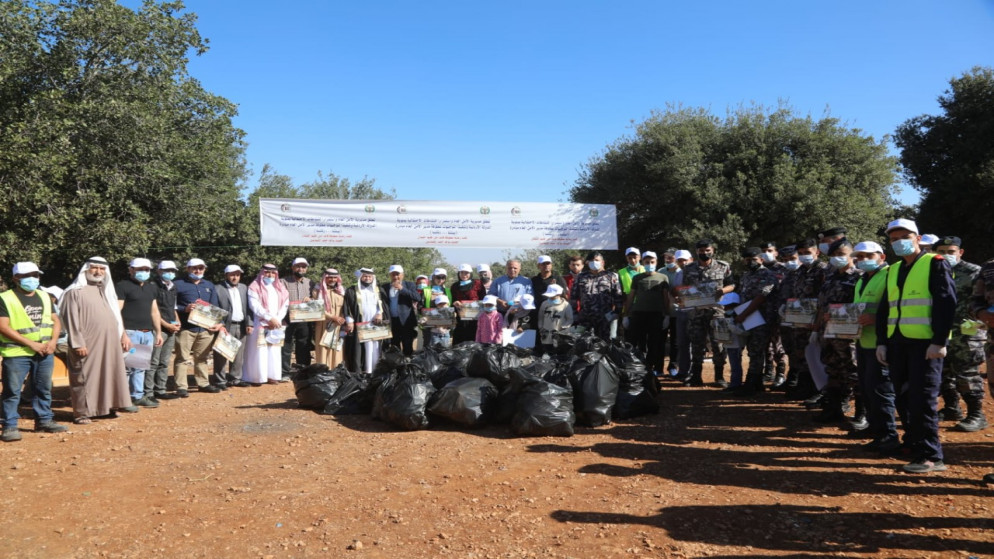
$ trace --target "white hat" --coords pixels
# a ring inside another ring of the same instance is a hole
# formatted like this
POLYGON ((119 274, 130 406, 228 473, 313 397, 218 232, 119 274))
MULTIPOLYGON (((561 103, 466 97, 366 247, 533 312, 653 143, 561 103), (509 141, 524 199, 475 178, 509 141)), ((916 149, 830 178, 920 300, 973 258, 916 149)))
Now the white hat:
POLYGON ((491 270, 490 266, 487 264, 480 264, 477 268, 478 273, 486 271, 486 272, 490 272, 491 270))
POLYGON ((308 261, 305 258, 301 257, 296 257, 292 262, 291 266, 296 266, 294 265, 300 264, 309 265, 308 261))
POLYGON ((186 263, 186 267, 206 266, 205 262, 201 259, 197 258, 192 258, 186 263))
POLYGON ((938 236, 933 234, 923 234, 920 243, 922 244, 932 246, 940 240, 938 236))
POLYGON ((493 295, 486 295, 482 300, 482 304, 485 305, 496 305, 498 300, 497 296, 493 295))
POLYGON ((738 304, 741 302, 739 294, 734 292, 724 294, 719 301, 719 305, 725 306, 734 304, 738 304))
POLYGON ((536 308, 535 303, 534 296, 530 294, 523 294, 518 301, 522 309, 528 310, 532 310, 536 308))
POLYGON ((915 234, 920 233, 914 221, 905 218, 901 218, 888 223, 885 234, 889 234, 892 230, 899 229, 905 229, 915 234))
POLYGON ((151 268, 152 266, 150 260, 146 258, 133 258, 129 264, 129 267, 134 268, 140 268, 144 267, 151 268))
POLYGON ((646 251, 641 254, 641 258, 644 259, 648 257, 655 258, 657 258, 657 254, 655 252, 651 251, 646 251))
POLYGON ((441 304, 448 304, 449 302, 447 297, 443 294, 441 294, 434 299, 434 302, 436 305, 441 304))
POLYGON ((626 249, 625 254, 626 256, 633 253, 637 255, 641 254, 640 253, 640 250, 638 248, 634 247, 630 247, 626 249))
POLYGON ((177 265, 173 261, 169 260, 164 260, 159 263, 158 268, 160 270, 177 269, 177 265))
POLYGON ((400 265, 398 265, 394 264, 396 265, 391 265, 388 269, 388 273, 392 273, 397 272, 403 274, 404 272, 404 268, 400 265))
POLYGON ((13 270, 13 275, 27 274, 31 273, 35 273, 44 274, 39 269, 35 263, 31 262, 19 262, 14 265, 13 270))
POLYGON ((854 247, 853 252, 857 253, 861 252, 872 253, 885 253, 881 246, 877 243, 872 241, 865 241, 859 243, 854 247))
POLYGON ((542 255, 538 257, 537 263, 540 264, 547 263, 551 263, 552 261, 551 257, 547 255, 542 255))
POLYGON ((682 249, 675 251, 674 255, 675 259, 679 260, 681 259, 690 260, 692 257, 691 253, 688 250, 682 249))
POLYGON ((544 297, 555 297, 561 295, 563 291, 563 289, 560 285, 556 284, 550 284, 547 289, 543 294, 544 297))
POLYGON ((466 263, 459 265, 458 272, 467 272, 472 273, 473 269, 471 265, 467 263, 466 263))
POLYGON ((235 272, 244 273, 244 271, 238 265, 234 264, 229 264, 231 265, 226 266, 224 270, 224 274, 226 275, 230 273, 235 272))
POLYGON ((432 273, 432 277, 443 276, 447 277, 447 271, 443 268, 435 268, 432 273))
POLYGON ((46 292, 53 296, 57 299, 60 298, 64 291, 63 289, 57 286, 53 285, 54 286, 42 287, 41 289, 46 292))
POLYGON ((427 275, 421 274, 423 275, 418 275, 415 279, 415 281, 422 279, 429 279, 427 275))

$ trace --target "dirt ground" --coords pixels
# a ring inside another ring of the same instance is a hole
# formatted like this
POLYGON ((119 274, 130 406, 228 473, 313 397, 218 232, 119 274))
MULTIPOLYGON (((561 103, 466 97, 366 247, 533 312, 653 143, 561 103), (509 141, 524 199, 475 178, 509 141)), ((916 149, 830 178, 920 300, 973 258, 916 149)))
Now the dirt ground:
MULTIPOLYGON (((949 471, 922 477, 898 472, 901 461, 866 454, 838 428, 814 425, 810 412, 769 392, 749 401, 725 397, 715 388, 687 388, 671 383, 663 388, 661 414, 593 429, 579 428, 573 438, 515 438, 502 425, 471 432, 442 427, 401 433, 367 416, 335 418, 297 409, 291 384, 246 388, 164 402, 160 408, 71 428, 69 434, 47 435, 25 431, 23 442, 0 445, 0 468, 4 476, 0 504, 8 517, 0 529, 0 555, 8 557, 580 557, 830 556, 837 557, 994 557, 993 489, 982 485, 979 478, 994 469, 994 428, 972 434, 952 432, 944 422, 942 433, 949 471)), ((64 388, 56 392, 58 421, 71 419, 64 388)))

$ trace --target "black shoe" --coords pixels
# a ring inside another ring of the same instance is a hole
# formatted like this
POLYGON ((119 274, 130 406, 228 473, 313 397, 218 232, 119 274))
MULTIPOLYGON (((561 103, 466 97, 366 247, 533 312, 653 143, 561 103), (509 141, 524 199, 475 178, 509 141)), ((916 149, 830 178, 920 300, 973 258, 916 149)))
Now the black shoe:
POLYGON ((159 403, 151 397, 147 396, 133 402, 135 405, 141 407, 155 408, 159 407, 159 403))
POLYGON ((869 426, 868 420, 864 417, 856 417, 848 421, 849 422, 847 427, 850 432, 859 432, 867 430, 869 426))
POLYGON ((136 406, 132 405, 132 406, 121 407, 116 409, 117 412, 126 413, 137 413, 140 409, 136 406))
POLYGON ((783 390, 785 385, 785 378, 783 374, 778 373, 774 377, 769 390, 783 390))
POLYGON ((68 431, 68 427, 58 424, 53 421, 48 421, 46 422, 36 423, 34 429, 35 432, 53 433, 59 433, 63 432, 68 431))
POLYGON ((984 415, 971 414, 965 419, 956 424, 953 428, 954 430, 964 432, 974 432, 988 428, 988 423, 984 415))
POLYGON ((22 436, 17 426, 4 426, 2 431, 2 435, 0 435, 0 441, 5 442, 14 442, 22 440, 22 436))
POLYGON ((158 401, 163 400, 168 400, 175 399, 181 397, 177 394, 167 393, 156 393, 153 398, 158 401))
POLYGON ((824 394, 820 393, 818 393, 805 399, 802 403, 807 409, 815 409, 822 406, 822 403, 824 399, 824 394))
POLYGON ((982 479, 982 481, 986 484, 990 485, 994 484, 994 473, 989 473, 991 474, 986 474, 982 479))
POLYGON ((729 384, 726 380, 720 378, 715 380, 714 385, 715 386, 721 388, 726 388, 730 385, 729 384))
POLYGON ((201 392, 210 393, 218 393, 221 391, 218 387, 210 385, 206 385, 208 386, 203 386, 199 387, 199 391, 201 392))
POLYGON ((230 387, 247 387, 251 386, 251 384, 244 381, 239 380, 237 381, 233 381, 228 383, 229 388, 230 387))
POLYGON ((959 421, 964 419, 967 416, 959 406, 952 407, 946 406, 939 410, 938 414, 939 414, 941 420, 948 421, 959 421))
POLYGON ((211 386, 213 386, 221 391, 226 391, 228 387, 227 383, 223 383, 225 384, 216 384, 211 386))

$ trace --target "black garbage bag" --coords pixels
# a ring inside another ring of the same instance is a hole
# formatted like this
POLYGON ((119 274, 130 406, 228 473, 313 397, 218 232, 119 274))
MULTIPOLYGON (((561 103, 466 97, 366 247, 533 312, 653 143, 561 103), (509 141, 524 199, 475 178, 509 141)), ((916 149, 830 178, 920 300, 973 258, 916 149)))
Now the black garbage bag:
POLYGON ((553 358, 548 360, 542 359, 535 360, 523 369, 535 377, 565 388, 571 388, 569 377, 570 368, 574 358, 562 359, 553 358))
POLYGON ((375 366, 372 375, 385 377, 397 370, 402 365, 408 361, 400 348, 394 345, 390 345, 383 351, 379 360, 375 366))
POLYGON ((571 354, 573 350, 579 335, 571 331, 565 330, 554 332, 552 336, 554 353, 560 355, 571 354))
POLYGON ((448 364, 430 375, 431 380, 434 386, 438 389, 440 389, 454 381, 466 377, 465 369, 455 366, 448 366, 448 364))
POLYGON ((618 396, 619 382, 619 372, 608 356, 591 352, 584 355, 582 360, 574 361, 570 374, 575 400, 575 409, 577 424, 595 427, 611 423, 612 409, 618 396))
POLYGON ((364 373, 353 373, 344 369, 338 388, 319 413, 326 415, 346 415, 369 414, 372 410, 377 385, 371 388, 371 382, 372 376, 364 373))
POLYGON ((322 409, 338 388, 342 377, 340 372, 346 369, 342 366, 331 371, 326 364, 315 364, 296 371, 293 377, 294 388, 299 407, 306 409, 322 409))
POLYGON ((515 411, 510 422, 512 432, 520 436, 570 436, 574 434, 573 426, 576 420, 573 410, 573 397, 569 389, 534 377, 521 369, 516 369, 511 372, 512 378, 511 390, 516 394, 515 403, 515 411))
POLYGON ((434 396, 428 410, 431 413, 468 427, 476 427, 482 425, 493 416, 494 408, 498 394, 496 387, 486 379, 464 377, 453 381, 441 388, 434 396))
POLYGON ((608 342, 599 337, 591 330, 587 330, 578 336, 575 341, 572 352, 575 355, 582 355, 591 352, 595 352, 603 354, 607 352, 610 346, 608 342))
POLYGON ((512 346, 504 346, 488 345, 475 352, 472 356, 466 370, 467 376, 487 379, 497 387, 502 388, 510 382, 508 371, 513 368, 520 367, 522 363, 518 355, 517 349, 512 346))
POLYGON ((443 350, 433 347, 426 347, 411 358, 410 361, 419 365, 425 373, 432 375, 444 366, 440 357, 443 350))
POLYGON ((429 377, 416 365, 408 363, 401 366, 391 375, 384 380, 377 390, 374 402, 373 415, 399 428, 406 430, 424 429, 428 427, 428 420, 426 409, 429 400, 436 390, 429 377))

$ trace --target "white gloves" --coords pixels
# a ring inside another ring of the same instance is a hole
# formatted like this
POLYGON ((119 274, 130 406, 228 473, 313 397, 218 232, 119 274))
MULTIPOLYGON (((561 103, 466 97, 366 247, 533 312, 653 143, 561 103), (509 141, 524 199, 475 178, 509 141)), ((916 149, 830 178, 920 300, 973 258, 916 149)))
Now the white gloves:
POLYGON ((926 359, 941 359, 945 357, 947 353, 947 348, 943 345, 930 344, 928 348, 926 354, 926 359))
POLYGON ((622 320, 622 325, 625 330, 628 330, 630 326, 630 318, 626 316, 622 320))
POLYGON ((887 347, 883 345, 878 345, 876 349, 876 357, 879 363, 884 366, 888 366, 887 359, 887 347))

